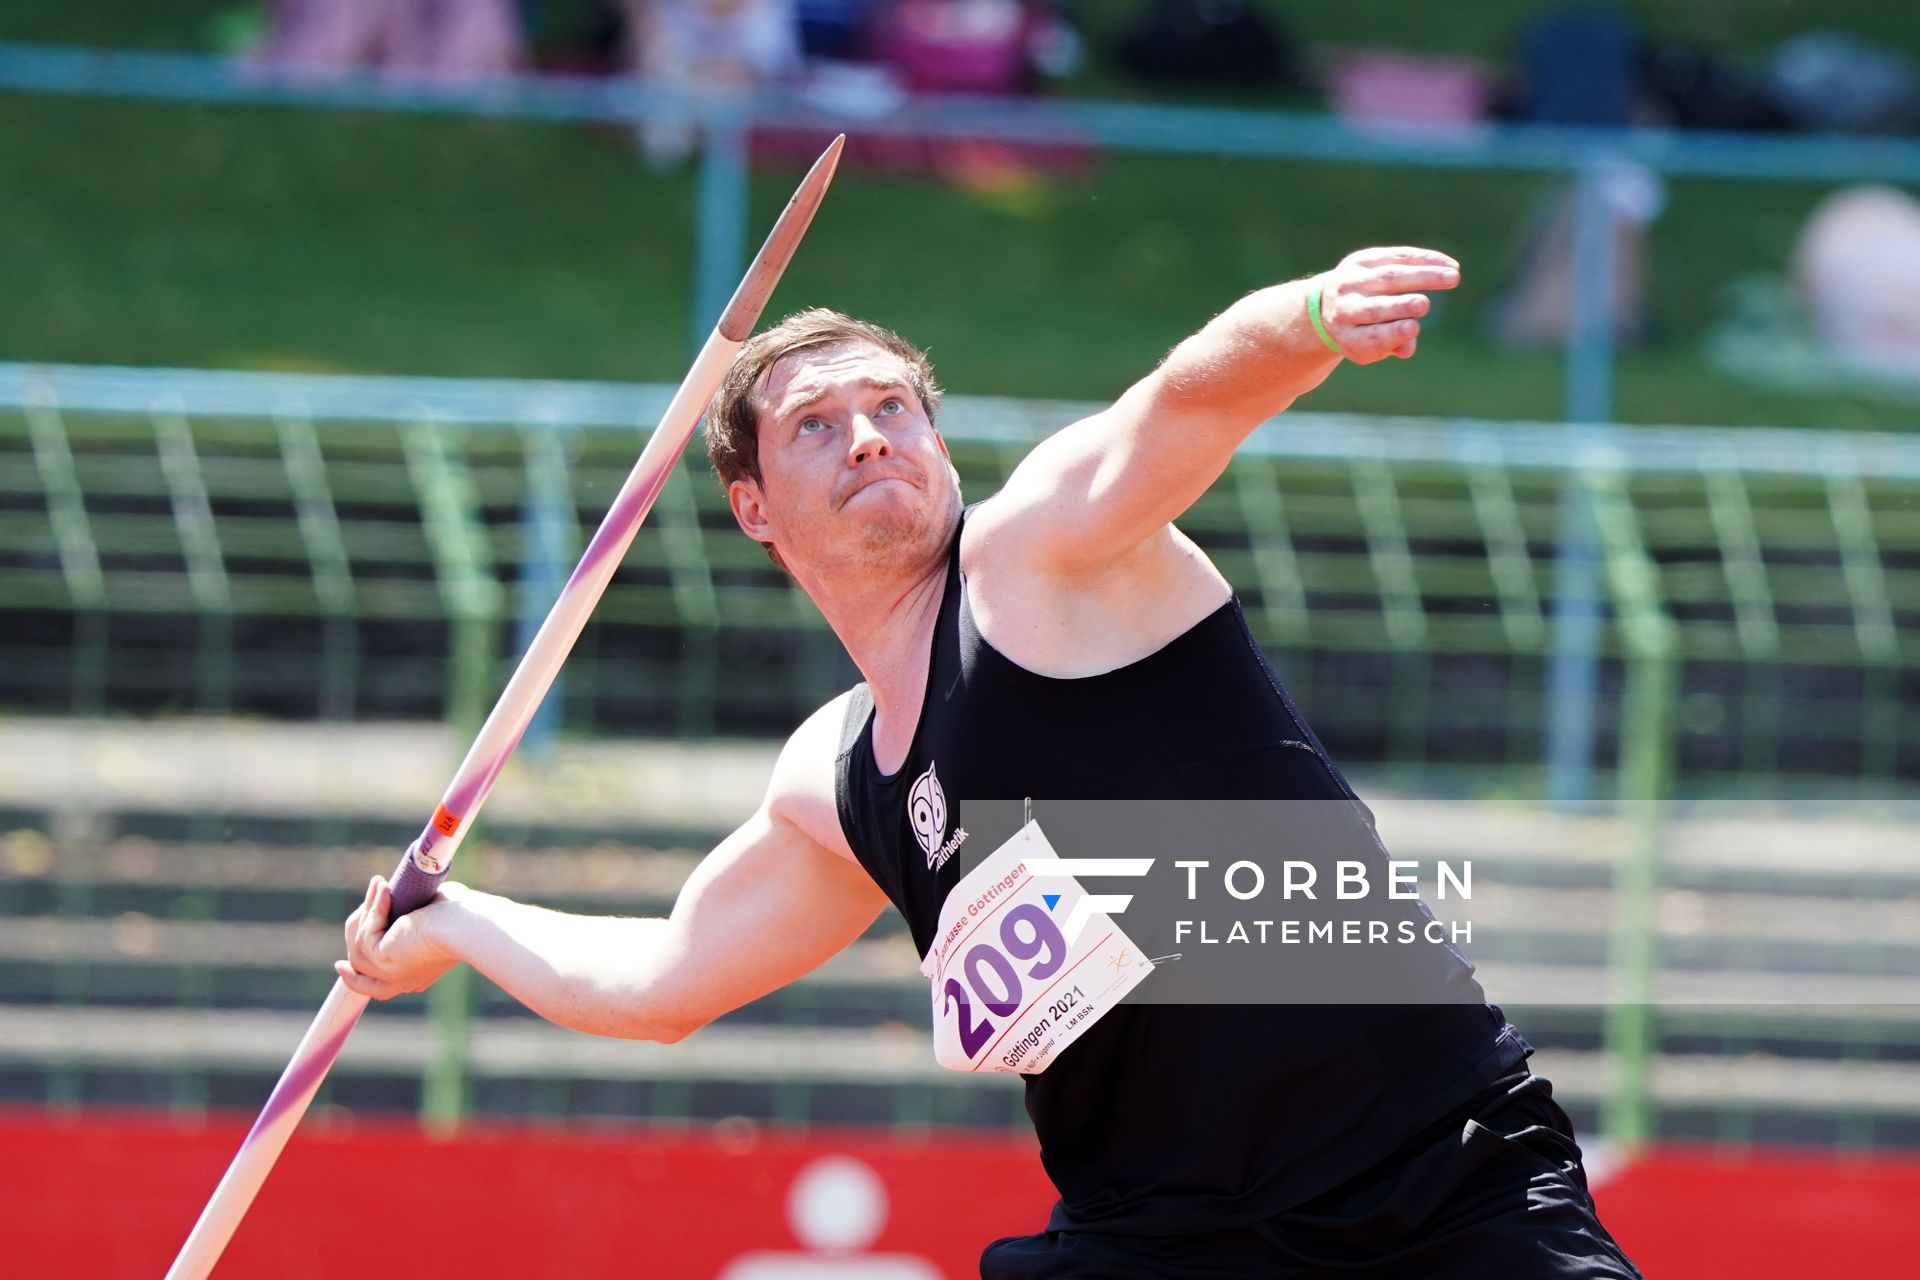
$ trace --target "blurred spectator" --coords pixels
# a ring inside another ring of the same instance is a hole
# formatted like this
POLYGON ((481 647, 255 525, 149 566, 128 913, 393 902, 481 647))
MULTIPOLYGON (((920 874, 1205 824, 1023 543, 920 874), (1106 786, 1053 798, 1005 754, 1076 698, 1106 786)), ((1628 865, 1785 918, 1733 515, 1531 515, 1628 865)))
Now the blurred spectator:
POLYGON ((1783 42, 1771 61, 1768 79, 1773 100, 1791 121, 1803 129, 1827 132, 1906 132, 1920 125, 1920 75, 1912 62, 1894 50, 1857 37, 1821 31, 1783 42))
POLYGON ((1142 80, 1181 85, 1247 87, 1295 83, 1293 44, 1270 16, 1260 13, 1242 0, 1150 0, 1143 13, 1123 34, 1117 50, 1122 67, 1142 80))
POLYGON ((624 0, 635 66, 651 78, 735 88, 792 79, 801 68, 799 25, 794 0, 624 0))
MULTIPOLYGON (((1502 345, 1521 347, 1560 345, 1569 337, 1574 308, 1593 305, 1592 300, 1580 297, 1574 271, 1577 190, 1569 186, 1554 195, 1534 216, 1526 230, 1517 266, 1487 312, 1489 336, 1502 345)), ((1644 336, 1649 228, 1665 207, 1665 187, 1657 173, 1633 162, 1618 159, 1607 166, 1602 177, 1604 199, 1614 233, 1613 328, 1617 340, 1630 343, 1644 336)))
POLYGON ((1729 55, 1699 43, 1664 44, 1647 52, 1640 67, 1644 103, 1654 122, 1667 127, 1707 130, 1773 130, 1787 123, 1774 105, 1762 81, 1729 55))
POLYGON ((885 23, 882 46, 887 59, 908 91, 1009 94, 1030 91, 1039 77, 1069 74, 1077 64, 1078 38, 1060 18, 1043 5, 1017 0, 899 0, 885 23))
POLYGON ((1494 78, 1486 65, 1474 59, 1405 54, 1391 51, 1366 49, 1339 52, 1329 59, 1328 91, 1336 114, 1353 123, 1436 126, 1473 124, 1485 120, 1496 94, 1494 78))
POLYGON ((1519 120, 1552 125, 1626 126, 1632 119, 1636 97, 1638 40, 1626 18, 1604 11, 1572 9, 1545 14, 1528 28, 1522 39, 1522 84, 1516 105, 1519 120))
POLYGON ((514 0, 274 0, 267 37, 255 56, 260 65, 294 76, 327 77, 377 66, 399 75, 444 80, 470 79, 513 71, 524 59, 524 46, 514 0))
MULTIPOLYGON (((704 88, 742 90, 797 78, 802 66, 799 27, 794 0, 624 0, 633 64, 645 78, 666 86, 691 90, 704 88)), ((642 153, 658 168, 684 161, 694 149, 697 134, 689 113, 669 106, 659 112, 639 130, 642 153)))
POLYGON ((864 58, 871 53, 871 29, 875 24, 881 0, 797 0, 797 9, 803 53, 808 61, 848 62, 864 58))

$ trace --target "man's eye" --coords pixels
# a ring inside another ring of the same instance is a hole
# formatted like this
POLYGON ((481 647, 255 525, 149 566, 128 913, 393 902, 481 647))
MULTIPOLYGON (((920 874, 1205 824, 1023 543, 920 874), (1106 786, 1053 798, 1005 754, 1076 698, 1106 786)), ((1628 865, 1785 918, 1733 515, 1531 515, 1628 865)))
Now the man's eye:
POLYGON ((825 425, 820 419, 811 417, 802 421, 798 427, 798 434, 808 434, 820 429, 824 429, 825 425))
POLYGON ((904 412, 905 404, 897 398, 889 398, 882 403, 880 407, 882 413, 894 414, 904 412))

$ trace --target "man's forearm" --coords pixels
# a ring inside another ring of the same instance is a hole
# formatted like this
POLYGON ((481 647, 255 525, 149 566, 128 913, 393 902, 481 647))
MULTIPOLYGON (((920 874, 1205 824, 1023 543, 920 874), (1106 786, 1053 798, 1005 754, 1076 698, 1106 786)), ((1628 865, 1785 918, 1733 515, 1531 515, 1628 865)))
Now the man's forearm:
POLYGON ((559 1026, 599 1035, 670 1042, 681 1038, 693 1028, 661 1000, 655 983, 669 926, 667 920, 576 916, 469 890, 456 900, 435 904, 429 926, 433 939, 450 954, 473 966, 527 1007, 559 1026))
POLYGON ((1082 420, 1042 441, 1017 468, 974 529, 977 552, 1068 583, 1089 581, 1137 549, 1169 546, 1169 527, 1218 480, 1239 447, 1257 427, 1325 380, 1342 359, 1362 364, 1412 356, 1431 300, 1422 290, 1455 288, 1459 264, 1438 251, 1402 247, 1358 250, 1316 278, 1269 287, 1240 299, 1171 352, 1158 368, 1128 389, 1109 409, 1082 420), (1314 287, 1320 288, 1324 340, 1309 315, 1308 300, 1314 287))
POLYGON ((1237 301, 1171 352, 1150 381, 1154 393, 1186 414, 1204 414, 1252 426, 1284 410, 1294 399, 1322 383, 1341 359, 1320 340, 1307 314, 1308 281, 1297 281, 1262 289, 1237 301))

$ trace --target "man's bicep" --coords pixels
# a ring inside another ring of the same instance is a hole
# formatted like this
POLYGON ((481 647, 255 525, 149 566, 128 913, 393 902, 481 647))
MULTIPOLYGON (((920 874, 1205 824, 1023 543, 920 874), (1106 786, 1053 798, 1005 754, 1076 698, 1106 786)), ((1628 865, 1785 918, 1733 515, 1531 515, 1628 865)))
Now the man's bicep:
POLYGON ((859 866, 821 846, 804 832, 763 808, 703 859, 678 895, 662 947, 660 997, 680 1012, 688 1025, 699 1025, 807 974, 859 937, 886 904, 886 898, 859 866))
POLYGON ((1137 387, 1109 409, 1070 425, 1035 447, 1013 472, 1003 490, 989 506, 1004 538, 1038 569, 1072 573, 1109 566, 1167 529, 1223 472, 1239 439, 1225 432, 1204 430, 1155 405, 1137 387))

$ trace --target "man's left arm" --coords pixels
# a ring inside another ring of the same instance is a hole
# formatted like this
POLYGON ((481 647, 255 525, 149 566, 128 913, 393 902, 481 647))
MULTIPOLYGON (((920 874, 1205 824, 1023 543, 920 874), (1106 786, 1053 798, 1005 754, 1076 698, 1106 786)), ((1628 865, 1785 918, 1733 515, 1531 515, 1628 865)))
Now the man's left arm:
POLYGON ((1042 571, 1067 576, 1097 572, 1161 533, 1220 477, 1236 449, 1255 427, 1325 380, 1342 358, 1361 364, 1413 356, 1431 290, 1452 289, 1459 281, 1458 263, 1438 251, 1404 247, 1360 250, 1321 276, 1262 289, 1238 301, 1181 344, 1109 409, 1065 428, 1036 447, 1016 470, 1001 493, 982 510, 983 534, 1002 544, 1017 543, 1019 559, 1042 571), (1309 315, 1309 292, 1317 280, 1321 288, 1321 320, 1338 353, 1326 346, 1309 315))

